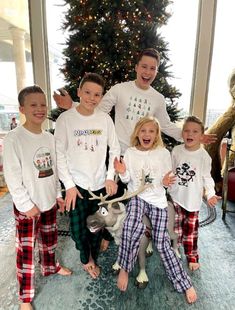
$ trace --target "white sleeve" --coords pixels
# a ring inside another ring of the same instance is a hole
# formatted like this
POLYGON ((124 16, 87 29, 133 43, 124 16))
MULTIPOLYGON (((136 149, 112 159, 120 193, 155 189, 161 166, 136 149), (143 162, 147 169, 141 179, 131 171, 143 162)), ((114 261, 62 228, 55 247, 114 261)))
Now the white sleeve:
POLYGON ((171 122, 170 118, 167 112, 166 105, 164 99, 164 97, 162 97, 162 100, 158 103, 159 105, 157 111, 157 113, 153 116, 157 118, 160 124, 162 132, 164 132, 164 134, 168 135, 178 141, 182 142, 182 129, 178 127, 175 123, 171 122))
POLYGON ((56 198, 61 198, 62 196, 62 190, 60 182, 58 178, 57 177, 56 184, 56 190, 57 194, 56 198))
POLYGON ((102 111, 106 113, 110 113, 113 107, 114 106, 116 105, 118 98, 118 84, 113 86, 108 90, 108 91, 103 97, 101 101, 98 106, 98 108, 102 111))
POLYGON ((16 155, 18 154, 17 150, 16 141, 9 137, 4 138, 3 153, 3 166, 4 176, 11 195, 14 203, 17 209, 21 212, 26 212, 30 210, 34 207, 34 203, 31 199, 27 189, 23 184, 22 167, 20 158, 16 155))
POLYGON ((212 161, 210 156, 207 153, 205 157, 204 155, 202 176, 203 178, 203 185, 205 189, 206 193, 207 199, 209 199, 213 196, 215 195, 215 184, 213 179, 211 176, 211 165, 212 161))
POLYGON ((163 176, 170 171, 172 171, 172 161, 170 152, 166 149, 165 150, 165 151, 163 155, 164 155, 162 159, 162 163, 163 161, 164 165, 162 165, 163 172, 163 176))
POLYGON ((108 132, 108 137, 109 155, 109 162, 107 174, 107 179, 109 179, 113 180, 115 175, 114 162, 115 157, 120 158, 120 146, 116 133, 113 121, 109 115, 107 115, 107 120, 108 124, 107 128, 108 132))
POLYGON ((175 147, 174 147, 171 152, 171 158, 173 173, 177 172, 174 170, 176 169, 175 164, 176 160, 175 159, 176 155, 175 157, 175 147))
POLYGON ((68 138, 66 132, 66 126, 65 119, 62 114, 62 118, 61 116, 57 119, 55 127, 55 134, 54 132, 55 138, 56 147, 57 165, 58 175, 60 180, 62 181, 66 189, 66 190, 75 186, 71 175, 69 172, 67 164, 67 160, 66 156, 68 143, 68 138))

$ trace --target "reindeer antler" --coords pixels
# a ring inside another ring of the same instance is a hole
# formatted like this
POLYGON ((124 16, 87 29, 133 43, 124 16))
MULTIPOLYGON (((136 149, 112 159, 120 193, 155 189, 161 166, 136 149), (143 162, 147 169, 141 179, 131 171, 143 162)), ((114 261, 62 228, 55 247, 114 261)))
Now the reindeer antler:
POLYGON ((124 193, 121 197, 118 197, 111 200, 105 200, 108 198, 109 194, 108 194, 104 196, 101 193, 100 196, 95 195, 93 192, 92 193, 88 187, 88 191, 92 197, 93 198, 88 198, 91 200, 97 199, 101 201, 97 204, 99 205, 106 204, 112 204, 116 202, 121 202, 121 201, 129 199, 137 195, 142 192, 146 189, 152 186, 152 184, 146 183, 145 182, 145 176, 143 168, 142 170, 142 174, 141 183, 139 187, 136 191, 129 193, 128 192, 125 188, 124 193))
POLYGON ((93 200, 97 199, 102 201, 99 203, 105 203, 106 200, 109 195, 110 194, 106 194, 104 197, 102 193, 101 192, 99 196, 98 196, 93 193, 90 189, 89 187, 88 190, 89 194, 93 197, 89 198, 89 200, 93 200))
MULTIPOLYGON (((108 196, 109 198, 109 194, 106 194, 104 197, 102 193, 101 192, 99 196, 98 196, 93 193, 90 189, 89 187, 88 190, 89 194, 93 197, 89 198, 89 200, 93 200, 97 199, 102 201, 98 204, 106 203, 105 202, 107 198, 108 196)), ((118 174, 115 174, 114 179, 115 183, 119 182, 118 181, 118 174)))

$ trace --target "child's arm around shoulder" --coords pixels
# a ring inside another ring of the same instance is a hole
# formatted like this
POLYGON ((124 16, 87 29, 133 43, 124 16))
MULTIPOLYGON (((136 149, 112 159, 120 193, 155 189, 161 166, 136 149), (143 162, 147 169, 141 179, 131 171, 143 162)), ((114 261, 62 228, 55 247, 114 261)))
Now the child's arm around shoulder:
POLYGON ((98 106, 99 107, 97 108, 106 113, 110 113, 113 107, 114 106, 115 106, 118 100, 119 88, 120 83, 118 83, 110 88, 103 97, 101 101, 98 106))

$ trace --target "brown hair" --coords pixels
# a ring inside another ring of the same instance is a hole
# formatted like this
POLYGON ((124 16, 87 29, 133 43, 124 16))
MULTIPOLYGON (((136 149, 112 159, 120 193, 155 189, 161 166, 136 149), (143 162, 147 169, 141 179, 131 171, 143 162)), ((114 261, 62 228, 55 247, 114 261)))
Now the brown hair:
POLYGON ((105 82, 103 78, 99 74, 88 72, 89 73, 85 73, 85 74, 81 81, 80 80, 79 88, 83 88, 81 87, 87 82, 92 82, 97 84, 101 86, 104 92, 105 84, 105 82))
POLYGON ((142 118, 136 123, 136 124, 133 132, 130 139, 131 145, 132 146, 139 146, 140 144, 139 140, 138 135, 142 126, 146 124, 151 122, 152 123, 156 126, 156 130, 157 132, 155 140, 153 145, 153 149, 154 149, 158 146, 164 146, 161 135, 160 125, 156 118, 155 118, 151 116, 146 116, 142 118))
POLYGON ((202 133, 204 133, 205 127, 204 129, 204 124, 202 122, 198 117, 194 116, 189 116, 184 119, 183 128, 184 130, 185 125, 190 122, 197 123, 199 125, 200 125, 202 133))
POLYGON ((18 101, 20 106, 23 106, 24 105, 25 97, 31 94, 40 93, 45 94, 41 87, 37 85, 32 85, 34 86, 29 86, 24 88, 19 92, 18 97, 18 101))
POLYGON ((156 49, 152 48, 147 48, 143 50, 139 53, 139 54, 137 58, 137 62, 136 63, 138 64, 142 58, 143 56, 147 56, 155 58, 157 61, 159 67, 160 63, 160 55, 158 51, 156 49))

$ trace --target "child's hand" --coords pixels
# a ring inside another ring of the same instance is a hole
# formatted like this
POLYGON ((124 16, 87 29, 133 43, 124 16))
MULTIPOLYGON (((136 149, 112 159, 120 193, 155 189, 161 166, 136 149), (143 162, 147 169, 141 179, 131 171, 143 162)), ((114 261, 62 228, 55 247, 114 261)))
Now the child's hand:
POLYGON ((167 187, 175 183, 176 179, 176 176, 171 172, 173 171, 170 171, 163 177, 162 182, 163 186, 167 187))
POLYGON ((210 207, 215 207, 215 205, 219 202, 217 201, 221 200, 222 197, 215 195, 213 196, 209 199, 208 198, 207 202, 210 207))
POLYGON ((217 135, 215 134, 204 134, 202 139, 202 143, 204 144, 208 144, 215 143, 217 140, 217 135))
POLYGON ((83 197, 79 191, 76 187, 73 187, 66 190, 65 205, 65 209, 68 211, 70 211, 71 207, 73 211, 75 209, 75 205, 77 196, 82 199, 83 199, 83 197))
POLYGON ((64 89, 60 91, 64 94, 63 95, 59 94, 54 91, 53 95, 53 99, 54 99, 58 107, 61 108, 68 110, 69 109, 72 107, 72 100, 70 96, 66 90, 64 89))
POLYGON ((65 209, 65 202, 63 198, 61 197, 60 197, 56 199, 58 207, 59 207, 58 211, 61 213, 64 213, 65 209))
POLYGON ((124 174, 126 171, 126 166, 123 159, 121 158, 119 161, 117 157, 115 157, 114 162, 114 168, 116 172, 120 174, 124 174))
POLYGON ((117 193, 118 185, 112 180, 106 180, 105 182, 105 186, 107 194, 109 194, 111 196, 117 193))
POLYGON ((28 211, 24 213, 28 219, 31 219, 40 215, 40 211, 36 205, 34 205, 34 207, 28 211))

